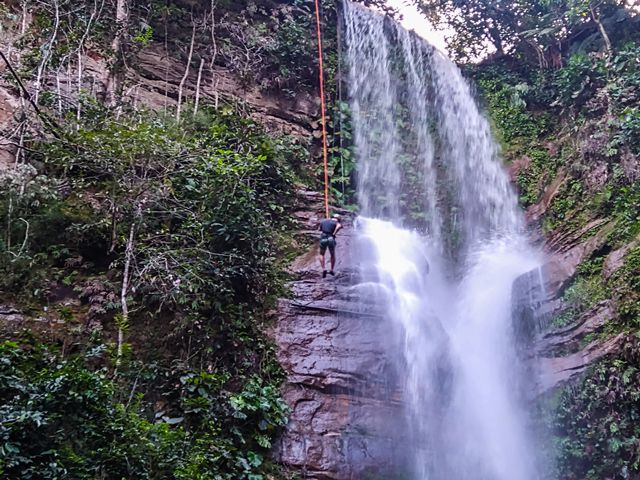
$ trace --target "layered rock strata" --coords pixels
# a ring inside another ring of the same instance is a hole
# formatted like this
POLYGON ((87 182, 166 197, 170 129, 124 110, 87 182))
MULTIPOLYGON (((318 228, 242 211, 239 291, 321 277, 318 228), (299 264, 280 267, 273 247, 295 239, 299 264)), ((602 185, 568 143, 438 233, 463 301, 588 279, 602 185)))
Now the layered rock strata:
MULTIPOLYGON (((605 247, 608 235, 616 225, 605 219, 593 221, 577 231, 549 237, 545 244, 548 254, 548 261, 539 269, 523 275, 514 282, 513 295, 514 327, 519 337, 521 350, 524 356, 531 360, 531 366, 536 369, 537 389, 538 394, 550 391, 577 378, 594 362, 618 351, 624 342, 625 334, 602 337, 605 325, 617 318, 616 305, 612 300, 604 300, 581 314, 568 325, 556 328, 551 325, 551 320, 566 309, 563 293, 576 277, 578 266, 605 247)), ((640 236, 628 244, 604 256, 603 274, 606 279, 622 266, 624 256, 640 242, 640 236)))
MULTIPOLYGON (((404 431, 402 408, 389 348, 382 340, 389 337, 380 310, 373 305, 362 305, 350 292, 358 277, 355 235, 349 219, 345 218, 345 228, 338 236, 336 275, 323 280, 317 263, 315 243, 311 244, 305 254, 296 259, 292 266, 291 298, 280 300, 277 324, 273 332, 278 348, 278 358, 286 373, 287 379, 283 389, 284 397, 292 410, 289 423, 276 448, 276 455, 279 460, 301 472, 304 479, 363 479, 370 475, 390 475, 402 465, 404 456, 399 439, 404 431)), ((302 234, 309 244, 315 237, 314 226, 321 217, 322 208, 319 197, 307 193, 305 210, 297 213, 303 228, 302 234)))

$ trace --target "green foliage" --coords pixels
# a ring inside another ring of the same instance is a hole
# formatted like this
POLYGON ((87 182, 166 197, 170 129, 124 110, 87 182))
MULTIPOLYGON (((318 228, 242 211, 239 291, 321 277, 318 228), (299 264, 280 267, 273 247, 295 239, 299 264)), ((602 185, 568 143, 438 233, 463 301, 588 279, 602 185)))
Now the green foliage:
POLYGON ((640 473, 640 458, 637 447, 640 437, 640 359, 638 355, 638 338, 629 337, 617 358, 604 360, 590 368, 585 378, 578 385, 564 387, 549 407, 554 413, 550 418, 550 426, 554 434, 556 477, 569 480, 575 479, 598 480, 605 478, 633 478, 640 473))
POLYGON ((614 81, 607 86, 618 110, 624 109, 625 107, 634 105, 638 99, 640 94, 640 65, 638 65, 637 59, 640 52, 640 47, 637 41, 629 41, 622 46, 616 53, 615 57, 611 61, 610 69, 612 74, 611 77, 614 81))
POLYGON ((581 202, 583 191, 583 186, 580 180, 572 179, 565 182, 552 202, 545 218, 544 227, 545 231, 550 232, 562 223, 568 219, 569 213, 581 202))
POLYGON ((100 242, 90 227, 81 231, 73 228, 74 224, 87 221, 90 214, 87 206, 74 200, 63 201, 61 191, 66 185, 59 179, 48 177, 29 165, 19 165, 15 168, 0 173, 0 229, 2 233, 0 240, 0 291, 20 293, 24 297, 40 298, 44 291, 44 284, 51 269, 62 266, 72 250, 82 250, 82 245, 100 246, 100 242))
POLYGON ((640 155, 640 108, 636 107, 626 107, 621 113, 621 115, 617 122, 617 127, 610 146, 616 153, 620 146, 626 145, 634 155, 640 155))
POLYGON ((589 262, 581 265, 581 270, 579 270, 582 275, 577 277, 573 284, 566 289, 562 297, 564 306, 563 312, 552 320, 553 327, 562 327, 569 324, 578 319, 581 314, 587 311, 601 301, 608 298, 609 294, 604 281, 599 271, 602 267, 602 257, 598 263, 589 262), (588 276, 584 276, 587 271, 591 274, 588 276))
POLYGON ((605 85, 606 81, 606 66, 605 61, 598 57, 584 54, 575 54, 569 58, 567 65, 559 70, 555 75, 554 81, 556 92, 556 103, 564 106, 581 107, 587 99, 594 95, 597 90, 605 85))
POLYGON ((551 231, 571 220, 572 227, 577 227, 595 218, 611 215, 618 220, 620 227, 614 235, 619 240, 632 238, 637 229, 636 188, 633 181, 617 162, 621 155, 635 154, 638 125, 635 103, 638 99, 640 79, 637 62, 637 43, 627 42, 612 57, 604 58, 600 55, 580 53, 571 56, 564 67, 554 71, 532 73, 530 68, 507 61, 491 65, 470 68, 480 87, 503 144, 507 161, 518 161, 517 181, 523 206, 529 206, 539 202, 545 189, 561 170, 567 178, 543 217, 544 231, 551 231), (594 162, 608 162, 607 171, 598 173, 607 176, 607 183, 594 192, 589 185, 593 178, 586 178, 594 162), (600 120, 605 112, 609 114, 608 123, 600 120), (550 122, 551 115, 559 116, 560 121, 550 122))
POLYGON ((554 165, 549 154, 546 150, 539 148, 533 147, 527 151, 527 157, 530 163, 527 167, 518 172, 517 179, 517 183, 520 193, 520 202, 524 207, 537 203, 540 197, 541 191, 541 182, 547 184, 548 180, 552 178, 553 170, 549 167, 554 165))
POLYGON ((263 471, 266 460, 266 452, 279 428, 285 424, 288 408, 280 397, 276 388, 268 385, 264 385, 263 380, 255 376, 247 380, 241 392, 221 395, 221 387, 227 382, 228 377, 201 372, 182 376, 180 380, 184 387, 184 396, 182 401, 185 423, 190 430, 199 434, 188 454, 187 459, 176 471, 176 479, 229 479, 246 478, 250 480, 259 480, 264 477, 258 472, 263 471))
POLYGON ((37 345, 21 347, 16 343, 6 342, 0 345, 0 443, 0 472, 10 478, 39 479, 60 479, 65 478, 92 479, 98 476, 115 479, 126 478, 169 478, 171 454, 165 450, 171 442, 180 441, 180 434, 149 423, 140 414, 138 405, 126 406, 115 401, 115 386, 108 380, 104 371, 89 372, 79 361, 62 361, 53 353, 37 345))
POLYGON ((631 185, 625 185, 620 187, 613 202, 613 215, 617 221, 617 226, 615 234, 615 238, 619 241, 628 240, 634 237, 640 233, 640 183, 636 182, 631 185))
MULTIPOLYGON (((354 177, 356 168, 356 160, 353 150, 351 116, 349 104, 345 102, 335 102, 332 114, 328 117, 328 126, 329 134, 328 138, 329 170, 330 185, 332 198, 337 199, 340 204, 347 206, 354 201, 355 193, 354 177)), ((316 173, 316 178, 321 178, 322 168, 317 168, 316 173)))
POLYGON ((140 45, 145 47, 149 45, 153 37, 153 28, 148 25, 144 25, 139 32, 138 32, 133 36, 132 40, 140 45))
POLYGON ((610 281, 614 295, 614 299, 618 304, 617 308, 622 325, 637 329, 640 325, 640 247, 636 247, 626 254, 622 268, 615 272, 610 281))
POLYGON ((55 174, 67 176, 74 192, 63 204, 67 210, 78 202, 81 191, 91 189, 91 213, 57 229, 64 232, 93 231, 96 235, 76 238, 81 244, 67 244, 70 254, 85 254, 91 247, 101 246, 116 255, 112 267, 120 267, 128 234, 133 224, 136 234, 135 255, 139 268, 133 278, 140 301, 176 310, 198 313, 212 309, 223 311, 242 302, 261 303, 273 290, 274 249, 278 248, 286 220, 281 216, 291 197, 292 175, 285 163, 287 151, 266 137, 255 124, 224 112, 210 113, 208 126, 183 124, 179 126, 157 117, 133 116, 123 122, 103 121, 98 125, 70 133, 66 141, 40 145, 40 158, 55 174))
POLYGON ((436 26, 453 30, 455 34, 448 39, 448 46, 456 58, 466 60, 477 58, 483 55, 489 46, 501 54, 511 47, 511 43, 518 33, 523 15, 530 6, 522 2, 516 2, 500 0, 474 0, 462 2, 451 0, 416 0, 416 4, 436 26))
POLYGON ((562 61, 562 56, 572 51, 593 51, 607 45, 608 41, 624 38, 636 28, 632 19, 635 14, 624 0, 519 0, 515 1, 475 0, 462 2, 454 0, 415 0, 416 4, 437 27, 454 31, 447 39, 449 50, 457 60, 466 61, 485 58, 489 54, 494 53, 499 56, 509 53, 520 59, 543 68, 551 66, 557 68, 562 61))
POLYGON ((311 11, 307 8, 304 14, 288 17, 280 24, 275 33, 275 40, 270 50, 271 60, 274 69, 278 70, 278 77, 274 83, 281 88, 286 88, 293 96, 298 89, 313 86, 316 82, 318 64, 317 55, 317 46, 313 44, 314 32, 312 20, 314 18, 311 11))
POLYGON ((475 77, 486 101, 492 119, 502 142, 509 145, 518 144, 525 144, 538 137, 547 131, 550 119, 546 115, 529 111, 527 107, 534 93, 530 83, 519 74, 497 66, 475 70, 475 77))
POLYGON ((265 456, 278 428, 285 424, 287 409, 274 387, 266 385, 257 377, 248 378, 238 393, 227 392, 228 376, 199 372, 184 372, 179 378, 181 403, 173 412, 149 412, 151 405, 139 396, 133 402, 131 386, 112 382, 103 370, 90 370, 86 364, 95 348, 89 351, 85 358, 62 359, 56 352, 28 341, 22 345, 11 342, 0 343, 0 472, 6 478, 40 479, 93 479, 97 477, 108 479, 134 478, 141 479, 188 479, 259 480, 270 469, 265 456))
MULTIPOLYGON (((49 291, 72 289, 88 306, 79 313, 103 324, 108 333, 111 324, 133 339, 118 371, 118 382, 110 381, 106 370, 89 369, 83 359, 65 359, 36 345, 32 360, 25 350, 11 344, 3 355, 20 359, 8 376, 19 376, 23 393, 7 411, 11 419, 32 408, 17 431, 7 422, 4 468, 8 475, 26 472, 21 478, 144 478, 261 479, 271 468, 266 453, 277 431, 285 422, 286 408, 276 388, 282 374, 274 359, 273 347, 260 331, 267 312, 284 287, 278 258, 287 249, 289 220, 285 216, 293 197, 293 171, 289 165, 306 166, 307 150, 286 139, 269 138, 256 123, 233 113, 231 109, 204 110, 192 119, 187 112, 182 123, 154 114, 129 112, 118 121, 101 111, 78 128, 65 132, 64 139, 33 144, 30 159, 41 168, 23 167, 2 176, 0 262, 2 301, 12 294, 23 302, 49 303, 49 291), (127 300, 131 311, 127 323, 120 313, 119 295, 128 244, 133 258, 127 300), (151 357, 162 374, 140 373, 140 359, 151 357), (65 393, 79 391, 95 396, 72 403, 65 393), (165 412, 153 411, 153 398, 164 398, 165 412), (65 382, 54 398, 45 394, 52 384, 65 382), (46 417, 50 431, 28 419, 46 417), (153 378, 139 385, 140 374, 153 378), (148 396, 137 398, 136 388, 148 396), (141 335, 146 348, 138 347, 141 335), (28 399, 42 397, 41 404, 28 399)), ((67 322, 75 320, 76 311, 57 303, 51 311, 67 322)), ((110 365, 102 355, 90 365, 110 365)))

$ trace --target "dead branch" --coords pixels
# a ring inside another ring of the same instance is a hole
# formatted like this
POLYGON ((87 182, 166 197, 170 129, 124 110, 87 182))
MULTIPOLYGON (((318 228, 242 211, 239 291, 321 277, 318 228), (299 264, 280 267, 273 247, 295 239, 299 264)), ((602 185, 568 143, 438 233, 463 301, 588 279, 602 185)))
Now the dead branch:
POLYGON ((20 89, 24 96, 34 109, 45 125, 55 137, 59 139, 61 138, 58 132, 61 128, 57 123, 42 112, 29 93, 21 79, 1 49, 0 52, 0 56, 6 65, 11 74, 16 81, 20 89))
POLYGON ((182 98, 184 86, 189 74, 192 57, 194 48, 196 28, 196 24, 192 17, 192 23, 193 25, 189 51, 184 74, 179 85, 178 94, 178 103, 177 107, 176 118, 179 123, 180 120, 181 111, 182 103, 182 98))
POLYGON ((196 89, 194 109, 193 115, 195 116, 197 114, 199 105, 200 95, 200 90, 202 74, 203 69, 204 65, 204 59, 202 58, 200 62, 197 79, 196 85, 196 89))

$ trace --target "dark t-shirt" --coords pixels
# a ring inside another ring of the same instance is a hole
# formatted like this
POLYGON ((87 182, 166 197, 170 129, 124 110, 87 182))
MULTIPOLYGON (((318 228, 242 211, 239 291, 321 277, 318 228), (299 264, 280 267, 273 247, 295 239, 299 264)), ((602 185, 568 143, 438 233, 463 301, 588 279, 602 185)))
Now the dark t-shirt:
POLYGON ((337 221, 330 219, 325 219, 320 222, 320 231, 325 235, 333 236, 337 227, 338 223, 337 221))

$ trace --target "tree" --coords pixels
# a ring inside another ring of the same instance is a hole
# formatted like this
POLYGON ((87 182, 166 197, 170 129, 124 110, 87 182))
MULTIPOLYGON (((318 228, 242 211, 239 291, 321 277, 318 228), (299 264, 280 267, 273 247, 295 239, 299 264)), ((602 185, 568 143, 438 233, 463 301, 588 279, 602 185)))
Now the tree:
POLYGON ((492 49, 497 55, 502 55, 517 45, 523 20, 535 2, 499 0, 417 0, 416 5, 437 28, 451 29, 456 33, 448 39, 449 46, 455 57, 465 60, 481 57, 487 53, 488 49, 492 49))
POLYGON ((116 95, 121 86, 123 74, 122 70, 124 67, 123 60, 124 56, 122 51, 126 37, 129 13, 129 6, 127 0, 116 0, 116 15, 115 19, 116 25, 116 31, 111 44, 111 49, 114 56, 114 60, 108 73, 105 86, 105 96, 106 104, 110 106, 114 106, 117 100, 116 95))
POLYGON ((445 28, 454 31, 448 42, 451 53, 458 59, 464 61, 486 57, 489 52, 497 56, 518 51, 527 59, 538 63, 540 67, 562 67, 562 56, 573 48, 589 48, 595 35, 599 36, 606 52, 611 55, 612 47, 609 30, 629 13, 628 6, 625 0, 478 0, 416 0, 416 4, 437 28, 445 28))

